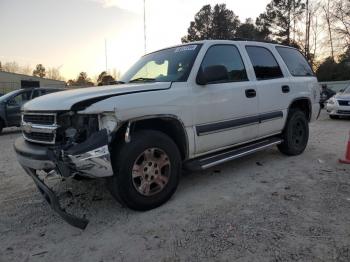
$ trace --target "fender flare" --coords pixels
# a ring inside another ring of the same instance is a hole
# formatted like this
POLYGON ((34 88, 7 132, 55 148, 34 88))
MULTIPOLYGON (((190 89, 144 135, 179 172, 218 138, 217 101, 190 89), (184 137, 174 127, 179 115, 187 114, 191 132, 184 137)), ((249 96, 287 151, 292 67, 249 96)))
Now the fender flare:
POLYGON ((121 130, 121 128, 126 126, 125 130, 124 137, 126 143, 130 142, 132 138, 132 131, 133 131, 132 127, 133 123, 135 123, 139 121, 157 119, 168 119, 175 120, 181 127, 182 132, 185 139, 185 159, 187 159, 189 155, 189 140, 187 132, 185 126, 183 122, 178 116, 171 114, 151 114, 153 115, 148 115, 127 119, 129 120, 124 120, 119 123, 121 123, 117 129, 115 130, 115 134, 116 133, 121 130))

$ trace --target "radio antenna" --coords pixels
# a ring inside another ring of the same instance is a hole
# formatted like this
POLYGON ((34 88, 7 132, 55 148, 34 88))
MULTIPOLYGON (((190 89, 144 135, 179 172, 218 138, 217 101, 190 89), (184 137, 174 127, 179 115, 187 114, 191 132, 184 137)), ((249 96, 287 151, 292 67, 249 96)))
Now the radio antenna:
POLYGON ((144 0, 144 7, 143 5, 144 9, 143 11, 144 25, 144 53, 146 54, 147 47, 146 42, 147 41, 146 34, 146 0, 144 0))

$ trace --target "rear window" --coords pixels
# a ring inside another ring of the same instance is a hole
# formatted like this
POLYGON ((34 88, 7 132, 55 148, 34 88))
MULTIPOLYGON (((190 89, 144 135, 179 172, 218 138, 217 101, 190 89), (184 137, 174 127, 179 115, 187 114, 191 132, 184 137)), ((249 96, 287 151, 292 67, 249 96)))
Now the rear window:
POLYGON ((255 73, 257 80, 265 80, 269 79, 282 78, 283 76, 282 72, 275 58, 271 52, 271 51, 266 48, 257 46, 246 46, 246 49, 251 61, 252 62, 255 73))
POLYGON ((282 47, 276 47, 277 50, 280 55, 285 63, 287 65, 288 69, 293 76, 313 76, 314 74, 309 64, 306 60, 304 56, 297 50, 292 48, 282 47))

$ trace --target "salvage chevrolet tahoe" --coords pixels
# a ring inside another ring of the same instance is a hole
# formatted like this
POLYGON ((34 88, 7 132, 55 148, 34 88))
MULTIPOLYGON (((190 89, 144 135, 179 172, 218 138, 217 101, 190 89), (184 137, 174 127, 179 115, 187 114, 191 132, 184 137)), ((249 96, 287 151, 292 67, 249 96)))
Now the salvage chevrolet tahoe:
POLYGON ((68 223, 84 229, 88 220, 73 216, 62 209, 54 192, 49 188, 40 174, 53 173, 63 177, 84 176, 94 178, 107 178, 107 185, 114 197, 127 207, 138 210, 147 210, 160 206, 173 195, 178 185, 182 168, 193 170, 203 170, 236 158, 276 145, 281 152, 287 155, 297 155, 302 153, 307 145, 309 134, 308 124, 319 115, 319 89, 316 77, 304 57, 297 49, 276 44, 248 41, 208 40, 172 47, 145 55, 118 81, 117 85, 70 90, 48 95, 25 104, 22 110, 22 123, 23 137, 17 139, 14 146, 19 162, 31 177, 50 204, 68 223))

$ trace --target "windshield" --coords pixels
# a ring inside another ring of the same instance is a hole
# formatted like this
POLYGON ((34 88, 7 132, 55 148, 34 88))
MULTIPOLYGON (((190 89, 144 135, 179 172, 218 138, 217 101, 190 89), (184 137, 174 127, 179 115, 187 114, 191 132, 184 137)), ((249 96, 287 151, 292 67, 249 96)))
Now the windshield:
POLYGON ((178 82, 187 81, 190 72, 195 59, 200 49, 201 45, 195 44, 191 44, 162 50, 145 55, 128 70, 121 79, 122 82, 146 82, 150 81, 165 82, 178 82))
POLYGON ((343 94, 350 94, 350 85, 344 90, 343 94))
POLYGON ((0 102, 3 102, 8 100, 8 98, 9 98, 16 94, 20 92, 20 90, 17 90, 10 92, 2 96, 0 96, 0 102))

